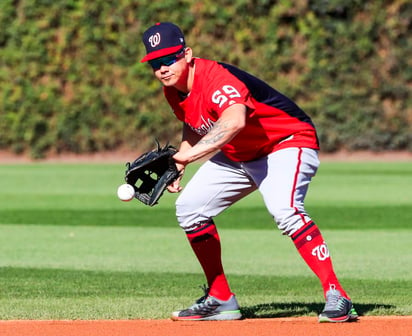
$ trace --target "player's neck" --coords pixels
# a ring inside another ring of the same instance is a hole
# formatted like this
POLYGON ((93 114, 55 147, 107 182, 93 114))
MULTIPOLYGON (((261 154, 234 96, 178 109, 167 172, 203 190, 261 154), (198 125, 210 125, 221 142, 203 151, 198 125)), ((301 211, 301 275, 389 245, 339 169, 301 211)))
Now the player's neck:
POLYGON ((189 69, 187 83, 188 93, 192 90, 194 79, 195 72, 195 68, 196 68, 194 60, 193 59, 189 66, 189 69))
POLYGON ((188 66, 186 76, 184 77, 184 81, 181 82, 183 83, 176 83, 175 88, 180 92, 184 94, 188 95, 192 89, 193 84, 194 80, 195 68, 195 63, 192 61, 188 66))

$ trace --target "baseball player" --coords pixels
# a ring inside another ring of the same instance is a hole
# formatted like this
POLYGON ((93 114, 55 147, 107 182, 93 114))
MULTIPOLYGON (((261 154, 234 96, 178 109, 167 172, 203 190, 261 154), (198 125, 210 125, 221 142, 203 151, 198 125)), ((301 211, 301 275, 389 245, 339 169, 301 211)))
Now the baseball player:
POLYGON ((217 153, 206 161, 183 189, 179 179, 167 188, 171 192, 181 192, 176 202, 176 216, 204 272, 208 286, 205 295, 188 308, 172 313, 172 320, 232 320, 242 318, 239 305, 227 281, 221 259, 221 246, 218 232, 213 219, 237 201, 256 190, 262 194, 266 208, 273 217, 282 233, 289 236, 303 259, 320 280, 326 301, 325 307, 319 316, 319 322, 342 322, 357 319, 357 314, 348 295, 342 287, 335 274, 327 246, 317 226, 304 209, 304 200, 309 184, 319 165, 318 154, 319 146, 315 128, 310 118, 291 100, 261 80, 231 65, 210 60, 194 57, 192 49, 186 46, 184 36, 180 28, 168 21, 153 25, 143 33, 143 41, 147 54, 140 62, 149 62, 155 76, 163 86, 165 96, 175 115, 183 124, 182 140, 178 151, 174 156, 178 169, 183 173, 186 165, 211 154, 217 153))

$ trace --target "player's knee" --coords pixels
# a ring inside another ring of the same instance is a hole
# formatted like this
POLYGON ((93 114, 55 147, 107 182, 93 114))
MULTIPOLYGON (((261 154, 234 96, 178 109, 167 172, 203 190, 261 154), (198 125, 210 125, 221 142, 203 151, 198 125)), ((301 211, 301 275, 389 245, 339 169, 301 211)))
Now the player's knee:
POLYGON ((180 226, 183 230, 188 231, 193 223, 201 222, 210 218, 207 216, 203 216, 200 210, 201 206, 197 206, 193 200, 187 199, 182 193, 176 201, 176 217, 180 226))
POLYGON ((273 208, 271 212, 278 227, 282 232, 284 234, 289 236, 295 232, 304 225, 306 216, 304 213, 294 208, 288 207, 286 208, 282 208, 274 209, 273 208))
POLYGON ((176 217, 179 223, 183 230, 187 226, 190 221, 190 217, 193 216, 193 212, 191 209, 190 203, 186 202, 184 198, 181 198, 183 194, 179 194, 181 195, 177 198, 175 205, 176 205, 176 217))

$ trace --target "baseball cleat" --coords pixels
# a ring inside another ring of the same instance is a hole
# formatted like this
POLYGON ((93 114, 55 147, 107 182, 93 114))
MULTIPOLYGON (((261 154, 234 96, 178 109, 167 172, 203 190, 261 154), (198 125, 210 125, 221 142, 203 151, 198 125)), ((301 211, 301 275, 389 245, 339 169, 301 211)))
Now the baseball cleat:
POLYGON ((326 303, 323 311, 319 316, 319 322, 344 322, 355 321, 358 319, 358 315, 356 311, 353 307, 352 302, 341 295, 340 291, 334 289, 330 289, 326 294, 326 303))
POLYGON ((172 313, 171 319, 177 321, 197 321, 232 320, 236 320, 241 319, 242 316, 235 295, 232 295, 229 300, 225 301, 221 300, 209 295, 205 295, 199 299, 190 307, 184 310, 176 311, 172 313))

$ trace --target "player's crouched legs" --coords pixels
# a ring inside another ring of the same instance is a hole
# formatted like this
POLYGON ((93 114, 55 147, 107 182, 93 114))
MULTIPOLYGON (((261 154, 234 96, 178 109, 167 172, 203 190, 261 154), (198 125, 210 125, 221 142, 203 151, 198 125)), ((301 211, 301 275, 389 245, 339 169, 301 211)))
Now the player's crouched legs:
POLYGON ((221 259, 221 252, 220 239, 214 222, 212 218, 204 219, 195 214, 195 211, 188 211, 190 206, 184 206, 185 202, 177 202, 177 215, 180 225, 184 230, 191 246, 204 272, 208 285, 205 289, 204 295, 188 308, 172 312, 171 320, 182 321, 186 320, 197 321, 224 320, 233 320, 240 319, 241 315, 239 306, 235 296, 231 291, 223 270, 221 259), (186 211, 181 211, 183 207, 186 211))
MULTIPOLYGON (((319 322, 338 322, 355 321, 358 317, 350 298, 341 285, 334 271, 328 247, 317 225, 310 219, 302 224, 289 218, 287 223, 280 221, 279 227, 282 228, 284 233, 290 236, 299 253, 310 268, 318 277, 322 285, 326 302, 325 306, 319 317, 319 322)), ((296 217, 301 217, 304 213, 295 213, 296 217)))

